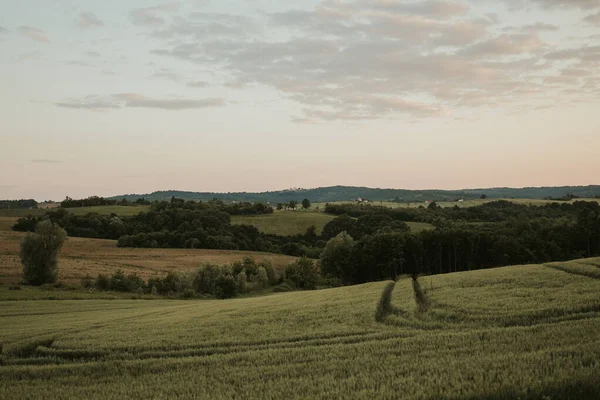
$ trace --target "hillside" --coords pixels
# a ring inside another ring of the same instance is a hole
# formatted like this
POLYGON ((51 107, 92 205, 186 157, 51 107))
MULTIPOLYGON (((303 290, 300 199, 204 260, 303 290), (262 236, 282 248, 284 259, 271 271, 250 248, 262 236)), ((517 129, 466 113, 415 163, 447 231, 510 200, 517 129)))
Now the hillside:
POLYGON ((435 201, 453 201, 460 198, 467 200, 480 198, 483 193, 490 198, 515 198, 540 199, 548 197, 561 198, 569 194, 584 198, 600 196, 600 185, 588 186, 541 187, 537 188, 500 188, 449 190, 422 190, 382 189, 362 187, 340 186, 325 187, 310 189, 296 189, 256 193, 246 192, 219 193, 205 192, 173 191, 159 191, 147 194, 131 194, 115 196, 109 198, 119 200, 124 198, 132 202, 141 197, 151 201, 169 200, 173 197, 189 200, 207 201, 217 198, 227 202, 234 201, 267 202, 275 203, 282 202, 288 202, 292 200, 300 201, 306 197, 313 202, 326 202, 347 201, 361 197, 373 201, 385 201, 397 199, 403 202, 410 202, 430 200, 435 201))
MULTIPOLYGON (((0 310, 0 340, 3 344, 0 373, 0 398, 60 398, 64 399, 149 398, 300 398, 511 399, 597 399, 600 395, 600 281, 597 274, 600 258, 566 263, 509 267, 420 278, 432 304, 427 312, 417 312, 409 279, 399 281, 392 294, 392 313, 380 324, 373 317, 385 282, 317 291, 284 293, 264 297, 229 300, 174 300, 4 301, 0 310)), ((12 296, 5 286, 0 286, 0 299, 12 296)))

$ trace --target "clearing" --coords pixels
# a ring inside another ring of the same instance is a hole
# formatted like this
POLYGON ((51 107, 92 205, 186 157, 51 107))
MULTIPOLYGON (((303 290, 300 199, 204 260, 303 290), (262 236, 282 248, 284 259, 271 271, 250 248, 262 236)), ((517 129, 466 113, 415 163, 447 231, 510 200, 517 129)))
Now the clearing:
MULTIPOLYGON (((427 312, 417 312, 410 279, 399 280, 393 292, 393 311, 381 324, 374 321, 375 308, 386 282, 315 291, 276 294, 263 297, 228 300, 173 300, 3 301, 0 308, 0 341, 3 345, 0 372, 0 398, 37 398, 86 399, 128 398, 279 399, 331 398, 482 399, 600 398, 600 279, 595 278, 600 258, 573 262, 509 267, 420 278, 432 304, 427 312)), ((0 286, 0 299, 10 291, 0 286)))

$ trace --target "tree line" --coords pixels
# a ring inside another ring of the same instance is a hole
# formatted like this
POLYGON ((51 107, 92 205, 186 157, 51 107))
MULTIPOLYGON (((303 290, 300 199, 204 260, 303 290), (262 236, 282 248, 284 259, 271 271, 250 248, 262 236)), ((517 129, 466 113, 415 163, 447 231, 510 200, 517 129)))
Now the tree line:
POLYGON ((321 259, 320 269, 324 275, 348 284, 394 278, 403 274, 435 274, 510 265, 559 261, 600 255, 600 207, 597 202, 556 203, 540 206, 520 205, 505 201, 497 201, 470 208, 440 208, 433 203, 426 207, 415 209, 392 208, 354 204, 326 206, 326 212, 339 215, 324 226, 320 235, 314 226, 301 235, 283 236, 262 233, 252 226, 231 224, 231 214, 246 212, 273 212, 269 205, 247 203, 225 204, 220 201, 199 202, 171 199, 171 201, 152 203, 151 210, 131 217, 93 214, 76 216, 62 209, 48 211, 44 217, 28 217, 20 219, 13 230, 32 231, 40 220, 47 219, 64 228, 69 235, 118 240, 118 247, 171 247, 262 251, 321 259), (417 233, 412 232, 405 221, 429 222, 435 228, 417 233))

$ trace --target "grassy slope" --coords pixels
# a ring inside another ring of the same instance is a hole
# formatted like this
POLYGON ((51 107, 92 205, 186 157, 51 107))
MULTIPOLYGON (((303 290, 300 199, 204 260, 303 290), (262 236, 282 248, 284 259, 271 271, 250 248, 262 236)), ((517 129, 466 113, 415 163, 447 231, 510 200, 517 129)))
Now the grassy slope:
POLYGON ((393 292, 394 314, 383 323, 374 323, 374 309, 385 282, 318 291, 279 294, 266 297, 220 301, 137 301, 129 300, 59 301, 6 301, 0 309, 0 335, 5 366, 0 368, 0 398, 188 398, 420 398, 543 398, 598 398, 600 394, 600 280, 576 273, 583 269, 598 270, 600 259, 548 265, 512 267, 421 278, 433 304, 426 314, 416 313, 409 279, 400 281, 393 292))
MULTIPOLYGON (((305 233, 308 227, 315 225, 317 229, 317 234, 321 232, 324 226, 337 216, 318 212, 296 210, 298 211, 276 211, 272 214, 253 216, 232 216, 232 224, 242 224, 253 225, 262 232, 270 234, 287 235, 301 234, 305 233)), ((412 222, 407 222, 413 232, 419 232, 425 229, 433 229, 432 225, 426 223, 412 222)))
MULTIPOLYGON (((68 283, 79 283, 80 279, 87 275, 96 276, 100 273, 111 274, 120 269, 127 273, 136 272, 145 279, 151 276, 158 275, 163 276, 172 270, 181 272, 194 270, 204 263, 225 264, 240 260, 247 255, 258 261, 268 259, 272 261, 274 267, 280 269, 294 261, 294 257, 277 254, 242 251, 210 250, 198 249, 152 249, 118 248, 115 241, 83 238, 69 238, 61 252, 59 268, 59 279, 68 283)), ((11 283, 20 281, 22 269, 19 258, 19 242, 23 234, 15 232, 0 232, 0 282, 11 283)))
POLYGON ((318 212, 304 211, 299 210, 295 211, 276 211, 272 214, 253 216, 232 216, 232 224, 240 224, 253 225, 262 232, 270 234, 289 235, 300 234, 305 233, 308 228, 313 224, 317 228, 317 232, 320 233, 325 225, 335 217, 334 216, 318 212))

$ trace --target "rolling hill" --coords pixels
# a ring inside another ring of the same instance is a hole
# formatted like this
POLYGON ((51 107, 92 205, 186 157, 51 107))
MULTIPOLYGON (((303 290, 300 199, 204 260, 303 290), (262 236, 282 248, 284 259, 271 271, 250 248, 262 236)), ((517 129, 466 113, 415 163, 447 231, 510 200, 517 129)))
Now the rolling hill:
POLYGON ((524 199, 561 198, 570 194, 583 198, 588 198, 600 196, 600 184, 591 186, 534 187, 526 188, 492 188, 453 190, 421 190, 387 189, 345 186, 337 186, 308 189, 294 189, 256 193, 248 192, 238 192, 224 193, 179 191, 173 190, 161 191, 145 194, 130 194, 114 196, 109 199, 127 199, 133 201, 141 197, 151 201, 169 200, 173 197, 189 200, 209 201, 215 198, 228 202, 233 201, 267 202, 276 203, 294 200, 299 201, 307 197, 311 202, 331 202, 352 200, 360 197, 373 201, 383 201, 396 200, 404 202, 425 201, 451 201, 461 198, 467 200, 480 198, 483 194, 490 198, 519 198, 524 199))

